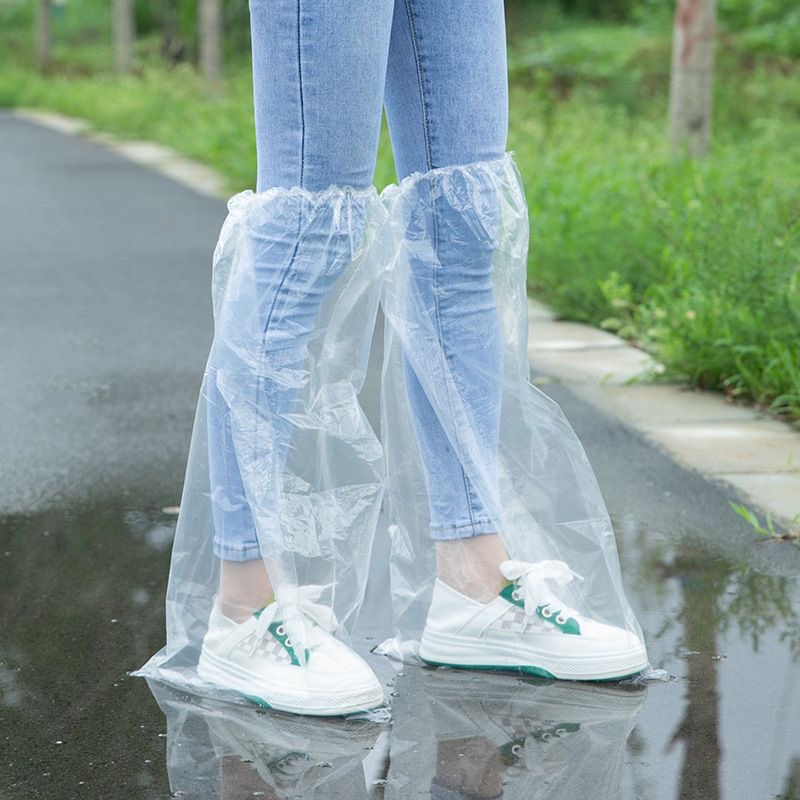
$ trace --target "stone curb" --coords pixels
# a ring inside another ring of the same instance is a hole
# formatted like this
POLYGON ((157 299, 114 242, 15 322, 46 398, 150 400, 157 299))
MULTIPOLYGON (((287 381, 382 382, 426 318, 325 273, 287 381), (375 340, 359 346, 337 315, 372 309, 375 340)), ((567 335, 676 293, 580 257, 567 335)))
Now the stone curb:
POLYGON ((88 121, 54 112, 22 108, 12 110, 13 115, 20 118, 67 135, 81 135, 110 149, 120 155, 141 165, 156 171, 200 194, 218 199, 228 199, 227 182, 214 170, 185 157, 168 147, 153 142, 136 140, 124 140, 105 133, 93 131, 88 121))
POLYGON ((798 529, 797 516, 800 512, 800 431, 752 407, 730 402, 721 393, 689 389, 681 384, 653 380, 662 369, 649 355, 614 335, 587 325, 557 320, 553 311, 529 298, 529 356, 537 382, 556 380, 593 405, 612 414, 662 448, 681 464, 729 485, 760 509, 762 524, 767 511, 788 529, 798 529))
MULTIPOLYGON (((554 313, 540 302, 529 299, 529 357, 539 384, 551 379, 566 384, 581 397, 638 430, 684 465, 729 485, 763 511, 768 512, 788 528, 797 527, 792 521, 800 512, 800 432, 750 407, 729 402, 719 393, 690 390, 677 383, 654 382, 652 378, 662 369, 650 356, 615 335, 584 324, 557 320, 554 313)), ((147 168, 153 169, 202 195, 226 200, 228 196, 226 181, 213 170, 184 157, 169 148, 152 142, 123 140, 104 133, 93 132, 88 121, 54 112, 20 108, 12 110, 16 116, 68 135, 82 135, 147 168)))

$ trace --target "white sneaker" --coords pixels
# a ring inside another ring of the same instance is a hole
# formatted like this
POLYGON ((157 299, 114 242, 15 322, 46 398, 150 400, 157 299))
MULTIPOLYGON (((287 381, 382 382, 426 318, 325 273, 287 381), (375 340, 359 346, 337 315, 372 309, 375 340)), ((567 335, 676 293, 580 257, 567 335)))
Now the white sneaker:
POLYGON ((336 625, 330 610, 309 600, 319 592, 319 587, 300 587, 298 605, 302 612, 306 643, 303 666, 282 620, 278 618, 278 604, 274 602, 257 611, 243 622, 238 623, 224 616, 215 602, 210 618, 208 630, 204 638, 197 670, 199 678, 223 688, 232 690, 265 707, 296 713, 323 716, 344 715, 381 706, 384 700, 383 688, 367 662, 327 631, 336 625))
POLYGON ((548 580, 562 586, 578 576, 562 561, 523 562, 504 561, 500 566, 501 573, 510 581, 491 602, 484 604, 464 595, 437 579, 419 650, 421 660, 434 665, 478 669, 499 669, 516 671, 548 678, 579 680, 613 680, 631 676, 643 671, 649 664, 642 640, 629 631, 590 619, 564 604, 549 588, 548 580))

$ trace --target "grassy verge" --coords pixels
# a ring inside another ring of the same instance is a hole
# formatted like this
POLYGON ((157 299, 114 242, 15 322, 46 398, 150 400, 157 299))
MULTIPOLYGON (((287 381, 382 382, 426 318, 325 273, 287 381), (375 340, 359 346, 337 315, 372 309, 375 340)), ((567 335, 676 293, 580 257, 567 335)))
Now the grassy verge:
MULTIPOLYGON (((789 57, 746 47, 740 37, 722 36, 715 92, 714 145, 710 158, 696 163, 673 158, 665 145, 669 28, 652 29, 558 21, 514 20, 511 50, 511 124, 509 141, 525 178, 532 223, 529 288, 565 317, 587 321, 614 330, 653 353, 667 368, 667 376, 748 399, 790 419, 800 420, 800 65, 789 57), (517 34, 521 30, 543 31, 535 35, 517 34)), ((6 33, 8 58, 0 73, 0 105, 49 108, 89 119, 97 128, 124 136, 158 140, 214 167, 229 178, 231 191, 253 186, 255 169, 250 75, 247 63, 232 64, 224 85, 213 91, 186 66, 167 70, 154 56, 154 42, 140 42, 138 73, 126 78, 112 74, 108 48, 94 42, 63 42, 48 76, 40 76, 27 61, 27 43, 6 33)), ((384 129, 376 177, 379 188, 395 178, 389 141, 384 129)))
POLYGON ((713 152, 702 163, 676 159, 669 152, 664 138, 669 40, 643 31, 616 38, 612 27, 585 32, 579 60, 575 60, 575 37, 544 36, 521 42, 512 62, 512 106, 514 114, 510 145, 516 149, 526 177, 532 223, 530 286, 565 317, 592 322, 615 331, 653 353, 667 368, 666 376, 748 399, 792 420, 800 417, 800 90, 797 64, 785 59, 758 58, 737 49, 736 39, 722 39, 717 87, 713 152))

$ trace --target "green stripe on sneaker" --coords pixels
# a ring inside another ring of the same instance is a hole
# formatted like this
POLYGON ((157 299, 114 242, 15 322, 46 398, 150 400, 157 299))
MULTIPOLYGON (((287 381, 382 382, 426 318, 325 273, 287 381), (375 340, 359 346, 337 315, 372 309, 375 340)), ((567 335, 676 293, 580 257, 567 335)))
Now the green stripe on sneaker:
POLYGON ((558 680, 553 674, 544 669, 539 667, 526 665, 522 666, 478 665, 469 665, 431 661, 420 656, 420 659, 425 663, 432 666, 484 671, 497 671, 512 672, 524 674, 552 680, 558 680))
MULTIPOLYGON (((580 635, 581 633, 580 626, 577 620, 572 617, 566 618, 563 622, 559 622, 557 618, 560 614, 560 610, 547 615, 543 612, 547 605, 537 607, 536 612, 537 616, 543 620, 557 627, 565 634, 580 635)), ((524 608, 524 602, 513 595, 517 585, 513 582, 506 585, 498 594, 508 602, 520 608, 524 608)))
POLYGON ((243 697, 262 708, 269 709, 273 707, 262 698, 240 692, 243 697))

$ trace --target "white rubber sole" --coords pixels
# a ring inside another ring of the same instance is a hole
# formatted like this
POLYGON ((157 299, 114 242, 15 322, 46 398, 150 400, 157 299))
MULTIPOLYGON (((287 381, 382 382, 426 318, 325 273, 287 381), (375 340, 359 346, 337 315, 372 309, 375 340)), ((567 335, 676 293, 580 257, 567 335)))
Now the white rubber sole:
POLYGON ((633 646, 629 650, 582 655, 555 654, 551 651, 540 651, 530 647, 521 647, 517 642, 504 644, 425 630, 422 636, 419 651, 420 658, 431 665, 470 669, 508 670, 555 679, 597 681, 622 679, 642 672, 648 665, 646 652, 641 645, 633 646))
POLYGON ((362 689, 339 692, 311 690, 273 683, 267 684, 257 675, 203 648, 198 664, 197 673, 200 678, 221 688, 237 692, 254 702, 272 709, 293 713, 317 716, 339 716, 377 708, 384 704, 383 688, 378 684, 362 689))

